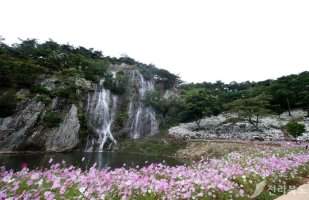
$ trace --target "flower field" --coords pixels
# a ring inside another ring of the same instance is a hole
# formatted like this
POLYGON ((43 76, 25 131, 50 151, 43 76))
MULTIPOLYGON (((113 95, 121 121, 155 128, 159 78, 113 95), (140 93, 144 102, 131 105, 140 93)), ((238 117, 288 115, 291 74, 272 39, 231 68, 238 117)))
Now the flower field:
POLYGON ((85 171, 73 166, 65 166, 65 163, 51 163, 50 169, 36 170, 30 170, 26 168, 17 172, 5 170, 3 166, 0 171, 0 199, 133 199, 228 199, 273 199, 302 183, 303 178, 309 175, 309 155, 308 150, 304 148, 304 145, 292 145, 287 143, 283 143, 279 146, 253 146, 249 149, 243 152, 234 152, 227 155, 220 159, 204 159, 189 165, 184 165, 172 167, 168 166, 163 163, 153 164, 143 167, 129 168, 123 167, 112 170, 108 169, 98 170, 95 165, 85 171))

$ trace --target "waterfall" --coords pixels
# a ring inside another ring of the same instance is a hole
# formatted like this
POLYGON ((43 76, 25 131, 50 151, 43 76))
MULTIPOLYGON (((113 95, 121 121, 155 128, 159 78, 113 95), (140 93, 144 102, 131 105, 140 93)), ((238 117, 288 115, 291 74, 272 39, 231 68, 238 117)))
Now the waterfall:
POLYGON ((105 144, 108 142, 111 142, 110 145, 116 144, 116 141, 113 136, 111 131, 111 127, 115 117, 117 109, 117 102, 118 98, 114 95, 111 95, 110 91, 103 88, 103 79, 100 82, 100 89, 96 91, 91 95, 89 93, 87 102, 88 126, 90 132, 87 143, 85 151, 90 152, 95 151, 102 152, 105 144))
MULTIPOLYGON (((116 125, 113 129, 116 131, 124 131, 128 133, 128 137, 134 139, 138 139, 144 136, 157 133, 159 124, 156 118, 155 110, 149 106, 145 106, 143 100, 145 100, 147 92, 154 91, 154 82, 151 80, 145 80, 141 73, 135 70, 131 72, 130 92, 128 96, 121 96, 113 95, 110 90, 104 89, 103 84, 105 80, 100 80, 100 87, 95 92, 88 94, 87 103, 87 125, 89 133, 85 151, 90 152, 102 152, 103 149, 110 148, 117 143, 112 133, 112 129, 113 123, 117 116, 117 110, 122 111, 121 110, 121 106, 117 109, 117 104, 122 104, 126 100, 130 102, 127 108, 128 114, 124 130, 119 129, 116 125)), ((117 73, 113 73, 113 77, 115 77, 117 73)))
MULTIPOLYGON (((143 78, 142 74, 138 73, 139 76, 137 76, 139 84, 139 91, 138 99, 132 99, 130 100, 129 111, 129 117, 131 120, 129 118, 130 125, 130 137, 134 139, 137 139, 145 135, 152 135, 156 133, 158 129, 158 123, 156 119, 156 114, 153 108, 144 106, 142 101, 145 99, 145 94, 150 91, 154 90, 154 85, 152 81, 145 81, 144 76, 143 78), (138 102, 134 105, 134 102, 138 102)), ((134 72, 132 77, 135 78, 135 72, 134 72)))

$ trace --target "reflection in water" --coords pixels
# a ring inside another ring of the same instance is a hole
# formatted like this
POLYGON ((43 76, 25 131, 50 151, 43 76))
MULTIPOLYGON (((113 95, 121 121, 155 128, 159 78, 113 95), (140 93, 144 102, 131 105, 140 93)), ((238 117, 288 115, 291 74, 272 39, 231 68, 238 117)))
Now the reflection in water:
POLYGON ((136 167, 137 165, 142 166, 148 165, 152 163, 162 163, 164 160, 167 165, 175 166, 174 165, 182 164, 176 160, 171 158, 152 156, 133 154, 124 153, 104 152, 67 152, 69 153, 43 154, 0 154, 0 166, 4 166, 8 169, 20 170, 23 162, 24 163, 25 161, 30 169, 41 168, 47 168, 51 165, 48 160, 53 159, 53 163, 62 163, 62 161, 65 161, 65 166, 73 165, 79 167, 83 169, 88 169, 96 163, 98 169, 109 168, 113 169, 119 167, 123 167, 125 163, 125 167, 136 167), (149 161, 146 163, 144 162, 149 161))

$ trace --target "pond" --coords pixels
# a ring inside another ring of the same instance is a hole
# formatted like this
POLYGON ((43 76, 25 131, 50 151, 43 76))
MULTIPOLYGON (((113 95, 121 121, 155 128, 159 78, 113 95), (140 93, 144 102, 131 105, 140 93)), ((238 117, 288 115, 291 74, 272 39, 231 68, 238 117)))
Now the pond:
POLYGON ((126 167, 135 167, 140 166, 140 167, 154 163, 161 163, 163 162, 168 165, 173 166, 181 164, 180 162, 175 159, 166 157, 154 156, 143 155, 137 154, 124 153, 108 152, 67 152, 65 153, 60 153, 28 154, 0 154, 0 166, 5 166, 6 170, 7 169, 21 170, 23 163, 27 163, 29 169, 42 168, 48 168, 51 164, 49 163, 50 159, 53 159, 53 163, 62 163, 64 160, 66 166, 74 165, 83 169, 89 169, 93 164, 97 163, 97 168, 101 169, 110 167, 112 169, 125 166, 126 167))

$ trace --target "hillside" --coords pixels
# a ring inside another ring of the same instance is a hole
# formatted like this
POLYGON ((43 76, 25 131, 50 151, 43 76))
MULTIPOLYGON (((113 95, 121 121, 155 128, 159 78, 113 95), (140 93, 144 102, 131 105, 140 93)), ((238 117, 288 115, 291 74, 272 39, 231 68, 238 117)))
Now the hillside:
POLYGON ((112 58, 104 55, 99 51, 82 47, 74 47, 68 44, 59 44, 51 40, 45 42, 41 44, 31 38, 10 46, 0 42, 0 151, 65 151, 77 148, 89 151, 103 151, 103 149, 112 149, 119 141, 142 138, 161 132, 165 132, 171 127, 180 123, 189 122, 195 122, 198 131, 206 128, 202 118, 216 116, 223 113, 232 113, 229 123, 247 122, 251 127, 252 131, 264 131, 259 127, 261 119, 270 115, 280 115, 287 111, 289 116, 292 109, 309 110, 309 72, 286 76, 273 80, 267 80, 259 82, 225 83, 218 81, 214 83, 205 82, 194 84, 183 84, 179 77, 163 69, 141 63, 129 57, 112 58))
POLYGON ((139 138, 149 134, 155 134, 166 119, 168 111, 163 114, 154 110, 150 105, 146 105, 150 94, 155 94, 157 98, 162 99, 166 91, 174 88, 180 82, 180 78, 163 69, 159 69, 152 65, 147 65, 140 63, 129 57, 113 58, 103 56, 100 51, 67 45, 61 45, 51 40, 41 44, 37 43, 33 38, 11 46, 1 43, 0 54, 0 111, 0 145, 2 151, 63 151, 75 148, 81 148, 90 151, 96 151, 111 147, 119 140, 129 138, 139 138))

